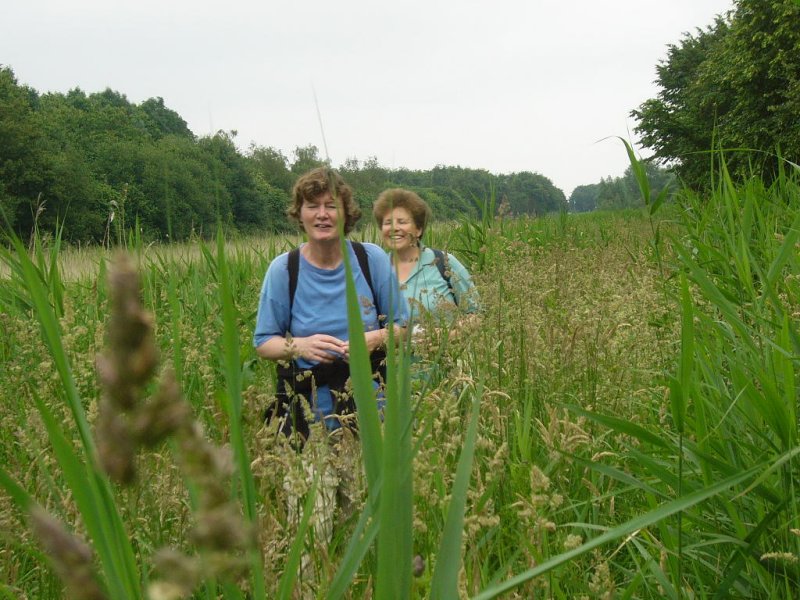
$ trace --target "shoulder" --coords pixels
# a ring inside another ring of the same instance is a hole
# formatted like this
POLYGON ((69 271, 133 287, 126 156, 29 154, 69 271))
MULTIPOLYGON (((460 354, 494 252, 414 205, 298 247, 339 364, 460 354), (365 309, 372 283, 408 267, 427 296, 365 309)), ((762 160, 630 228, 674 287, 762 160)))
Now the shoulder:
POLYGON ((286 252, 272 259, 267 271, 267 278, 271 279, 287 277, 288 279, 288 260, 289 252, 286 252))
POLYGON ((421 249, 420 256, 420 261, 426 261, 433 260, 436 256, 436 250, 429 247, 425 246, 421 249))
MULTIPOLYGON (((371 265, 388 266, 390 267, 390 262, 389 255, 379 246, 373 243, 365 242, 355 242, 361 245, 364 249, 371 265)), ((354 242, 350 243, 351 250, 354 242)))
POLYGON ((454 254, 447 252, 446 254, 448 262, 452 265, 456 266, 462 269, 466 270, 466 269, 456 256, 454 254))
POLYGON ((356 243, 361 245, 365 250, 368 256, 386 256, 386 252, 379 246, 373 243, 367 242, 356 242, 350 241, 351 248, 356 243))

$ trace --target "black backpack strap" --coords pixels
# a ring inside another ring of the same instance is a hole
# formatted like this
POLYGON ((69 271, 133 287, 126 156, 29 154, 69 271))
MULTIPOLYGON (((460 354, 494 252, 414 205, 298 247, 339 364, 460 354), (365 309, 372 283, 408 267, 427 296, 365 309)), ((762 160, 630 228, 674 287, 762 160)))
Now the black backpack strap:
POLYGON ((435 249, 431 248, 435 256, 434 261, 439 271, 442 278, 446 283, 455 304, 458 305, 458 299, 452 284, 449 271, 446 263, 448 262, 447 258, 442 250, 435 249))
POLYGON ((292 309, 298 281, 299 265, 299 248, 295 248, 288 253, 288 260, 287 264, 288 274, 289 310, 289 323, 291 323, 292 309))
POLYGON ((369 265, 368 256, 365 248, 361 242, 352 241, 351 244, 362 272, 368 283, 372 296, 376 314, 379 312, 377 298, 373 284, 369 265))

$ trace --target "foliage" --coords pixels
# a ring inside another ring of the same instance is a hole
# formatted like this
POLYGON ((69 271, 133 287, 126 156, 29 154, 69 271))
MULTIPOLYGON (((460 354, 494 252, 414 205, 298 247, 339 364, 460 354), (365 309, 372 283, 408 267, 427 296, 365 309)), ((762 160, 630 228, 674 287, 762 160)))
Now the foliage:
POLYGON ((568 201, 570 212, 576 213, 589 212, 597 208, 597 199, 599 195, 600 183, 576 186, 571 193, 568 201))
POLYGON ((453 219, 461 215, 469 217, 479 216, 482 212, 484 200, 494 193, 499 204, 504 204, 514 215, 540 215, 559 211, 566 207, 566 199, 562 190, 556 188, 548 178, 537 173, 523 172, 496 175, 484 170, 455 167, 438 166, 430 171, 413 171, 402 169, 390 173, 391 184, 414 189, 430 204, 435 215, 440 218, 453 219))
MULTIPOLYGON (((490 205, 473 229, 482 236, 484 269, 474 272, 484 310, 481 318, 454 330, 429 327, 414 342, 414 364, 430 376, 410 382, 410 394, 394 404, 378 434, 374 423, 363 426, 372 486, 358 518, 339 524, 330 549, 315 547, 308 520, 294 527, 286 512, 286 477, 297 459, 261 416, 275 386, 269 366, 255 361, 249 341, 259 284, 268 262, 296 240, 258 236, 207 249, 204 245, 137 248, 144 306, 153 316, 154 341, 211 442, 233 449, 236 485, 224 488, 259 529, 260 558, 251 553, 244 567, 263 560, 263 580, 210 581, 200 597, 290 597, 302 551, 316 564, 316 592, 333 597, 391 595, 402 586, 404 597, 496 597, 514 591, 521 597, 732 597, 790 598, 796 595, 798 546, 796 401, 800 345, 796 320, 800 313, 798 184, 790 172, 768 187, 756 179, 739 188, 724 173, 714 197, 681 196, 682 207, 664 204, 638 165, 633 171, 648 209, 528 218, 493 217, 490 205), (391 473, 391 505, 373 504, 382 472, 391 473), (400 458, 410 452, 413 459, 411 533, 406 503, 408 466, 400 458), (655 253, 654 230, 669 238, 655 253), (416 577, 408 577, 413 552, 416 577)), ((101 399, 94 359, 102 347, 110 298, 104 254, 84 258, 83 271, 67 277, 61 269, 72 250, 50 250, 46 239, 37 244, 32 265, 5 255, 9 285, 0 286, 0 352, 5 368, 0 374, 0 484, 0 523, 16 532, 0 538, 0 571, 10 595, 57 599, 61 592, 36 543, 13 506, 36 501, 81 534, 86 530, 70 483, 91 467, 63 469, 54 461, 49 432, 64 460, 84 446, 70 411, 85 410, 87 423, 96 426, 101 399), (36 314, 47 316, 43 331, 36 314)), ((156 548, 171 545, 190 555, 198 545, 186 541, 202 498, 201 487, 191 487, 163 449, 138 456, 142 487, 110 490, 134 552, 129 572, 153 582, 148 566, 156 548)), ((460 227, 432 227, 437 244, 458 248, 460 227)), ((407 373, 389 371, 400 395, 407 373)), ((354 361, 366 359, 354 346, 354 361)))
MULTIPOLYGON (((636 176, 630 165, 621 177, 610 177, 602 179, 599 183, 580 186, 576 187, 570 196, 568 204, 571 212, 586 212, 597 209, 604 210, 644 207, 645 201, 640 192, 636 176)), ((669 188, 673 194, 676 190, 674 175, 668 170, 658 166, 653 161, 640 163, 652 187, 652 191, 656 196, 664 189, 669 188)))
POLYGON ((248 164, 254 175, 271 186, 284 192, 288 198, 291 191, 294 179, 289 167, 288 159, 280 150, 270 147, 263 147, 251 143, 248 154, 248 164))
MULTIPOLYGON (((90 95, 77 88, 65 93, 40 94, 18 83, 10 68, 1 68, 0 77, 0 202, 6 222, 19 237, 28 237, 35 229, 52 234, 62 223, 64 240, 73 243, 119 243, 137 226, 135 234, 149 241, 181 241, 197 236, 207 239, 221 224, 228 234, 291 231, 285 213, 295 178, 309 169, 327 163, 316 145, 296 146, 290 159, 276 148, 251 144, 247 152, 241 153, 235 143, 236 132, 221 131, 199 139, 190 131, 185 121, 159 97, 132 104, 123 94, 109 89, 90 95)), ((373 201, 383 189, 395 185, 412 188, 431 204, 436 219, 449 220, 479 215, 482 201, 493 191, 516 214, 544 214, 565 208, 565 196, 548 178, 530 171, 497 176, 484 170, 439 165, 429 171, 391 170, 380 165, 374 156, 362 161, 350 157, 339 167, 364 214, 370 216, 373 201)))
POLYGON ((777 176, 779 156, 795 162, 799 161, 800 131, 796 125, 796 116, 800 110, 800 6, 795 0, 737 0, 733 11, 726 17, 718 17, 712 26, 693 34, 686 34, 679 44, 669 46, 667 59, 657 67, 657 82, 661 89, 657 98, 648 100, 631 113, 640 121, 636 129, 644 145, 653 149, 657 159, 673 163, 682 180, 693 187, 708 189, 712 184, 708 177, 711 160, 710 149, 725 149, 727 167, 736 180, 744 180, 754 173, 762 173, 768 183, 777 176))

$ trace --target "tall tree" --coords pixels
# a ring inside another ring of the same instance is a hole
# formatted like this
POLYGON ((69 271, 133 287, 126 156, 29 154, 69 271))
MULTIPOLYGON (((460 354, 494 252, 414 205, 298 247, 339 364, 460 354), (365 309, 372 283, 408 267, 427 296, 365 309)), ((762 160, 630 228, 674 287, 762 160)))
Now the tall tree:
POLYGON ((138 110, 142 113, 145 126, 152 137, 157 139, 165 135, 175 135, 193 138, 194 136, 185 120, 176 112, 166 107, 163 98, 158 97, 146 100, 138 106, 138 110))
POLYGON ((319 157, 319 150, 317 146, 313 145, 308 145, 303 147, 297 146, 293 152, 295 159, 291 166, 291 171, 294 176, 298 176, 316 167, 326 164, 324 160, 319 157))
POLYGON ((29 232, 38 207, 35 201, 44 189, 44 183, 42 175, 46 168, 42 132, 35 114, 35 107, 38 102, 38 95, 32 89, 19 85, 11 68, 0 68, 0 210, 4 213, 0 217, 0 228, 4 228, 7 220, 13 229, 22 229, 29 232))
POLYGON ((600 184, 588 184, 575 187, 571 194, 568 203, 571 212, 587 212, 596 210, 600 184))
POLYGON ((255 144, 251 144, 248 152, 249 162, 254 174, 258 174, 263 181, 276 188, 280 189, 289 194, 292 188, 294 177, 289 169, 289 163, 287 157, 279 150, 272 147, 259 146, 255 144))
POLYGON ((797 162, 800 150, 800 130, 797 126, 797 115, 800 111, 800 4, 796 0, 737 0, 734 11, 725 17, 718 17, 712 26, 693 35, 687 34, 679 45, 669 46, 667 59, 657 67, 658 98, 648 100, 631 113, 640 122, 636 128, 644 145, 653 149, 658 160, 675 163, 678 174, 689 186, 702 187, 709 184, 710 151, 715 147, 727 150, 725 157, 735 175, 748 176, 755 167, 767 180, 775 173, 777 161, 771 153, 778 149, 788 158, 797 162))

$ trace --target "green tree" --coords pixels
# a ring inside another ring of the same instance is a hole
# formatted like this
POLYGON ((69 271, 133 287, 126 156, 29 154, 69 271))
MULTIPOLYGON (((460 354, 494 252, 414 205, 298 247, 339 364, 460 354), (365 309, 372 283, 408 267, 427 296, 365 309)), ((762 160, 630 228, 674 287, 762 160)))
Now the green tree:
POLYGON ((250 168, 245 157, 240 154, 233 141, 236 133, 219 131, 216 135, 200 139, 200 147, 210 153, 216 163, 214 170, 215 178, 218 179, 221 197, 225 199, 225 212, 230 211, 232 224, 241 232, 251 232, 263 230, 267 224, 266 204, 257 187, 250 168))
POLYGON ((32 89, 19 85, 13 71, 9 68, 0 67, 0 208, 5 218, 0 215, 0 228, 5 227, 5 219, 22 237, 30 232, 38 206, 36 201, 44 188, 44 181, 42 175, 46 168, 46 158, 43 146, 44 138, 35 113, 38 96, 32 89))
POLYGON ((353 189, 355 198, 365 216, 369 216, 374 202, 380 192, 387 188, 388 176, 388 170, 380 165, 376 157, 372 156, 367 158, 362 164, 355 158, 348 158, 338 169, 343 177, 353 189))
POLYGON ((597 201, 599 194, 600 184, 589 184, 585 185, 577 186, 571 193, 568 203, 571 212, 587 212, 595 210, 597 206, 597 201))
POLYGON ((293 152, 295 159, 291 166, 291 173, 296 177, 301 175, 310 170, 323 165, 327 163, 323 159, 319 157, 319 150, 317 146, 313 145, 308 145, 303 147, 297 146, 293 152))
POLYGON ((540 174, 525 171, 498 177, 496 193, 497 197, 507 199, 512 213, 519 215, 540 215, 561 210, 566 210, 567 204, 563 191, 555 187, 550 179, 540 174))
POLYGON ((192 138, 194 137, 185 120, 176 112, 166 107, 162 97, 146 99, 138 108, 139 112, 147 130, 155 140, 165 135, 175 135, 192 138))
POLYGON ((687 184, 698 188, 708 185, 710 158, 708 151, 715 147, 726 149, 726 160, 735 175, 748 177, 754 169, 768 179, 776 173, 777 159, 770 154, 778 149, 785 157, 797 162, 800 149, 800 130, 797 126, 797 115, 800 111, 800 4, 792 0, 737 0, 734 10, 726 17, 719 17, 711 27, 694 35, 686 35, 679 45, 669 46, 667 59, 657 67, 659 91, 658 97, 647 101, 631 113, 639 122, 636 128, 643 144, 655 150, 655 157, 663 162, 675 163, 677 173, 687 184), (740 151, 741 149, 762 151, 766 154, 740 151))
POLYGON ((265 147, 251 144, 248 153, 249 162, 252 173, 258 176, 265 182, 271 186, 282 190, 288 195, 291 191, 293 184, 295 178, 290 170, 287 157, 279 150, 272 147, 265 147))

